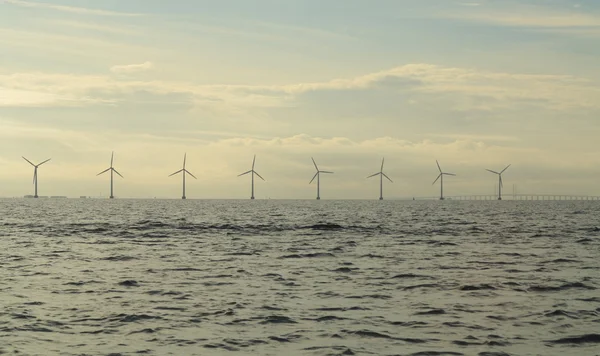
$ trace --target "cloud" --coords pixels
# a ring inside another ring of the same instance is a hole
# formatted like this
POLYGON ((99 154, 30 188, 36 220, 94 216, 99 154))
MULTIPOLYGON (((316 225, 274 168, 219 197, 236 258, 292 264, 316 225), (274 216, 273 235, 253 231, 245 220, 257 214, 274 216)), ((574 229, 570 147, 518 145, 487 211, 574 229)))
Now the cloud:
POLYGON ((129 13, 118 12, 105 10, 76 7, 36 2, 21 0, 2 0, 2 3, 7 4, 24 7, 30 8, 34 8, 47 9, 78 14, 96 15, 103 16, 119 16, 130 17, 141 16, 141 14, 129 13))
POLYGON ((56 96, 50 93, 45 93, 29 91, 9 89, 0 87, 0 107, 18 107, 41 106, 46 106, 55 103, 58 99, 56 96))
POLYGON ((118 65, 112 66, 110 69, 111 72, 119 74, 132 73, 142 72, 147 71, 153 68, 154 66, 152 62, 147 61, 145 62, 140 64, 118 65))
POLYGON ((107 33, 111 34, 126 35, 137 35, 142 33, 141 30, 136 29, 130 26, 119 26, 114 24, 110 25, 104 25, 87 21, 88 22, 78 21, 54 20, 45 20, 49 25, 54 26, 59 26, 63 27, 79 29, 88 30, 107 33))
POLYGON ((558 11, 540 7, 523 7, 517 10, 513 9, 509 11, 501 9, 491 9, 487 7, 473 7, 473 11, 466 13, 444 14, 442 17, 462 20, 479 23, 508 27, 515 27, 538 31, 550 32, 581 36, 591 37, 600 36, 600 16, 592 13, 583 13, 576 11, 558 11))
MULTIPOLYGON (((346 79, 337 79, 329 81, 283 85, 202 85, 183 82, 152 80, 135 80, 128 77, 117 77, 102 75, 87 75, 32 73, 18 73, 0 76, 0 88, 60 95, 74 101, 80 100, 82 104, 114 103, 119 101, 136 100, 134 95, 148 93, 174 98, 187 98, 195 107, 201 107, 225 114, 242 113, 252 108, 282 108, 302 105, 302 98, 329 93, 361 93, 357 100, 367 100, 366 91, 396 95, 401 92, 420 96, 416 103, 426 98, 446 101, 448 110, 490 110, 525 105, 557 110, 586 109, 600 109, 600 87, 594 82, 584 78, 566 75, 552 75, 493 72, 475 69, 446 67, 428 64, 409 64, 382 71, 346 79)), ((153 68, 151 61, 140 64, 113 66, 111 72, 121 74, 138 73, 153 68)), ((57 98, 53 100, 44 100, 49 106, 58 106, 65 103, 57 98)), ((417 105, 427 105, 426 101, 417 105)))

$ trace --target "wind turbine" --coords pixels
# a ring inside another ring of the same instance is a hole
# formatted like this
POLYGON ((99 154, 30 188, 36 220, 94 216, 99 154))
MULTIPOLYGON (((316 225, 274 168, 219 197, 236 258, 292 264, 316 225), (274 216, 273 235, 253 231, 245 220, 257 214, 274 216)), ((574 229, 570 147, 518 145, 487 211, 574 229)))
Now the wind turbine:
POLYGON ((261 176, 254 170, 255 164, 256 155, 254 155, 252 166, 252 169, 246 172, 239 174, 238 177, 241 176, 251 173, 252 178, 251 179, 251 198, 249 199, 255 199, 254 194, 254 175, 256 175, 264 181, 264 178, 261 176))
POLYGON ((492 173, 497 174, 499 178, 498 193, 498 200, 502 200, 502 190, 503 186, 502 175, 511 165, 510 163, 509 165, 505 167, 502 171, 498 172, 487 169, 486 170, 492 173))
POLYGON ((26 158, 22 156, 22 158, 32 165, 34 168, 33 183, 35 186, 35 191, 34 198, 38 198, 38 178, 37 173, 38 167, 51 160, 49 159, 48 159, 36 165, 34 164, 26 158))
POLYGON ((382 158, 382 162, 380 171, 379 172, 369 176, 366 178, 370 178, 379 175, 380 177, 380 195, 379 200, 383 200, 383 177, 387 178, 389 181, 393 183, 393 182, 383 171, 384 162, 384 158, 382 158))
POLYGON ((309 183, 310 184, 315 180, 313 179, 317 178, 317 195, 316 199, 319 200, 320 200, 320 174, 323 173, 329 174, 333 174, 335 172, 327 171, 320 171, 317 165, 314 160, 315 159, 311 157, 313 163, 316 169, 316 173, 313 177, 309 183))
POLYGON ((106 172, 110 171, 110 179, 111 177, 110 184, 110 199, 114 199, 113 190, 113 172, 117 174, 121 177, 124 178, 115 168, 114 170, 113 164, 114 154, 114 150, 111 155, 111 160, 110 167, 103 171, 97 174, 97 176, 98 176, 106 172))
POLYGON ((182 199, 186 199, 186 174, 188 174, 194 178, 195 179, 197 179, 194 175, 185 168, 186 164, 186 154, 184 154, 183 167, 182 169, 168 176, 170 177, 179 173, 182 173, 183 179, 183 188, 182 199))
POLYGON ((436 159, 436 162, 438 169, 440 173, 432 185, 436 183, 439 179, 440 181, 441 189, 440 196, 440 200, 444 200, 443 191, 443 176, 446 175, 452 176, 456 176, 456 174, 448 173, 446 173, 442 171, 438 161, 436 159))

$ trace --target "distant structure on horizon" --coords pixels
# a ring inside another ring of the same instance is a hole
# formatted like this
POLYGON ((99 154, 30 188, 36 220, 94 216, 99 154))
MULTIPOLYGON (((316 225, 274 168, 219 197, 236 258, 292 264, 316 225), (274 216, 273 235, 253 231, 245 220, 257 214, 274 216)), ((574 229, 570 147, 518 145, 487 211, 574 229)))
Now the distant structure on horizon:
POLYGON ((393 183, 393 182, 383 171, 384 162, 384 158, 382 158, 382 160, 381 167, 379 172, 374 174, 367 177, 367 179, 378 175, 380 176, 380 195, 379 200, 383 200, 383 177, 387 178, 389 181, 393 183))
POLYGON ((33 198, 39 198, 38 193, 38 174, 37 176, 38 167, 51 160, 49 159, 48 159, 36 165, 30 161, 26 158, 22 156, 22 158, 32 165, 34 168, 33 183, 35 187, 34 190, 34 194, 33 198))
MULTIPOLYGON (((502 190, 503 186, 502 175, 511 165, 510 163, 509 165, 505 167, 502 171, 498 172, 487 169, 486 170, 497 175, 498 175, 499 180, 498 187, 498 196, 497 200, 502 200, 502 190)), ((514 196, 514 191, 513 194, 514 196)))
POLYGON ((444 200, 443 189, 443 176, 446 175, 452 176, 456 176, 456 174, 451 173, 447 173, 443 172, 440 166, 438 161, 436 159, 436 162, 438 169, 440 173, 433 183, 431 184, 434 185, 439 179, 440 181, 440 196, 439 200, 444 200))
POLYGON ((110 167, 103 171, 97 174, 97 176, 98 176, 109 171, 110 171, 110 199, 114 199, 113 188, 113 172, 117 174, 122 178, 124 178, 113 166, 114 154, 114 150, 111 155, 111 158, 110 167))
POLYGON ((333 174, 335 172, 327 171, 320 171, 313 157, 311 157, 311 159, 316 169, 316 173, 313 177, 309 183, 310 184, 315 180, 313 179, 317 178, 317 195, 316 199, 319 200, 320 200, 320 174, 323 173, 329 174, 333 174))
POLYGON ((241 176, 251 173, 251 195, 250 199, 253 200, 255 199, 254 192, 254 175, 256 175, 264 181, 266 180, 254 170, 255 165, 256 155, 255 154, 253 160, 252 165, 252 169, 246 172, 239 174, 238 177, 241 176))
POLYGON ((185 200, 186 198, 186 174, 188 174, 194 178, 194 179, 198 179, 195 176, 186 169, 186 152, 184 155, 183 166, 184 167, 180 170, 171 174, 171 175, 168 176, 170 177, 179 173, 182 173, 183 179, 183 188, 182 199, 185 200))

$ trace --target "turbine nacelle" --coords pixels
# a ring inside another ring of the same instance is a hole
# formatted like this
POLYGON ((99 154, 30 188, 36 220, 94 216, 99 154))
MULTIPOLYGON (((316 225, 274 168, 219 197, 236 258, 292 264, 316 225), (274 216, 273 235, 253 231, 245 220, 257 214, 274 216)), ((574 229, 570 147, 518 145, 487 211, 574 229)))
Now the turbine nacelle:
POLYGON ((383 158, 381 166, 380 171, 371 175, 366 178, 369 178, 374 177, 380 175, 383 177, 384 177, 389 180, 389 181, 393 183, 393 181, 383 172, 384 160, 383 158))
POLYGON ((335 172, 329 171, 325 171, 319 170, 319 169, 313 157, 311 157, 311 159, 315 167, 316 171, 315 175, 313 177, 310 181, 309 184, 311 184, 314 180, 316 178, 322 173, 328 174, 332 174, 335 172))
POLYGON ((170 177, 183 172, 185 176, 186 173, 187 174, 191 176, 195 179, 198 179, 193 174, 186 169, 186 154, 184 154, 183 167, 183 168, 169 175, 169 177, 170 177))

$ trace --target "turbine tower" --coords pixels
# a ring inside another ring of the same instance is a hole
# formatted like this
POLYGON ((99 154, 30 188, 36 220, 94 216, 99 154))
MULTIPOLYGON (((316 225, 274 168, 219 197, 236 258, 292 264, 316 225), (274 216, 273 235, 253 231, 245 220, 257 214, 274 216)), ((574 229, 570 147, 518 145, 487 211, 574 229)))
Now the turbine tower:
POLYGON ((197 179, 194 175, 185 168, 186 166, 186 154, 184 154, 183 167, 181 170, 175 172, 168 176, 170 177, 179 173, 182 173, 183 179, 183 188, 182 199, 186 200, 186 174, 188 174, 194 178, 195 179, 197 179))
POLYGON ((113 190, 113 172, 117 174, 122 178, 124 178, 113 166, 114 152, 114 150, 111 155, 111 160, 110 167, 103 171, 97 174, 97 176, 98 176, 109 171, 110 171, 110 199, 114 199, 113 190))
POLYGON ((258 176, 260 178, 264 181, 264 178, 261 176, 254 170, 255 164, 256 155, 255 154, 253 160, 252 165, 252 169, 246 172, 239 174, 238 177, 241 176, 251 173, 252 178, 251 179, 251 198, 249 198, 253 200, 255 199, 254 194, 254 175, 258 176))
POLYGON ((317 195, 316 199, 319 200, 320 200, 320 174, 323 173, 329 174, 333 174, 335 172, 327 171, 320 171, 317 165, 314 160, 315 159, 311 157, 313 163, 316 169, 316 173, 313 177, 309 183, 310 184, 315 180, 313 179, 317 178, 317 195))
POLYGON ((505 167, 502 171, 498 172, 487 169, 486 170, 497 175, 498 175, 499 179, 498 190, 498 200, 502 200, 502 190, 503 186, 502 175, 511 165, 509 163, 509 165, 505 167))
POLYGON ((439 179, 440 181, 441 190, 440 193, 440 200, 444 200, 443 191, 443 176, 446 175, 453 176, 457 176, 454 174, 450 173, 446 173, 442 171, 438 161, 436 159, 436 162, 438 169, 440 173, 432 185, 436 183, 439 179))
POLYGON ((383 200, 383 177, 387 178, 389 181, 393 183, 393 182, 383 171, 384 162, 384 158, 382 158, 381 168, 379 172, 367 177, 368 178, 370 178, 379 175, 380 177, 380 195, 379 200, 383 200))
POLYGON ((35 189, 34 198, 38 198, 38 178, 37 173, 38 167, 51 160, 49 159, 48 159, 36 165, 34 164, 26 158, 22 156, 22 158, 32 165, 34 168, 33 183, 35 187, 35 189))

